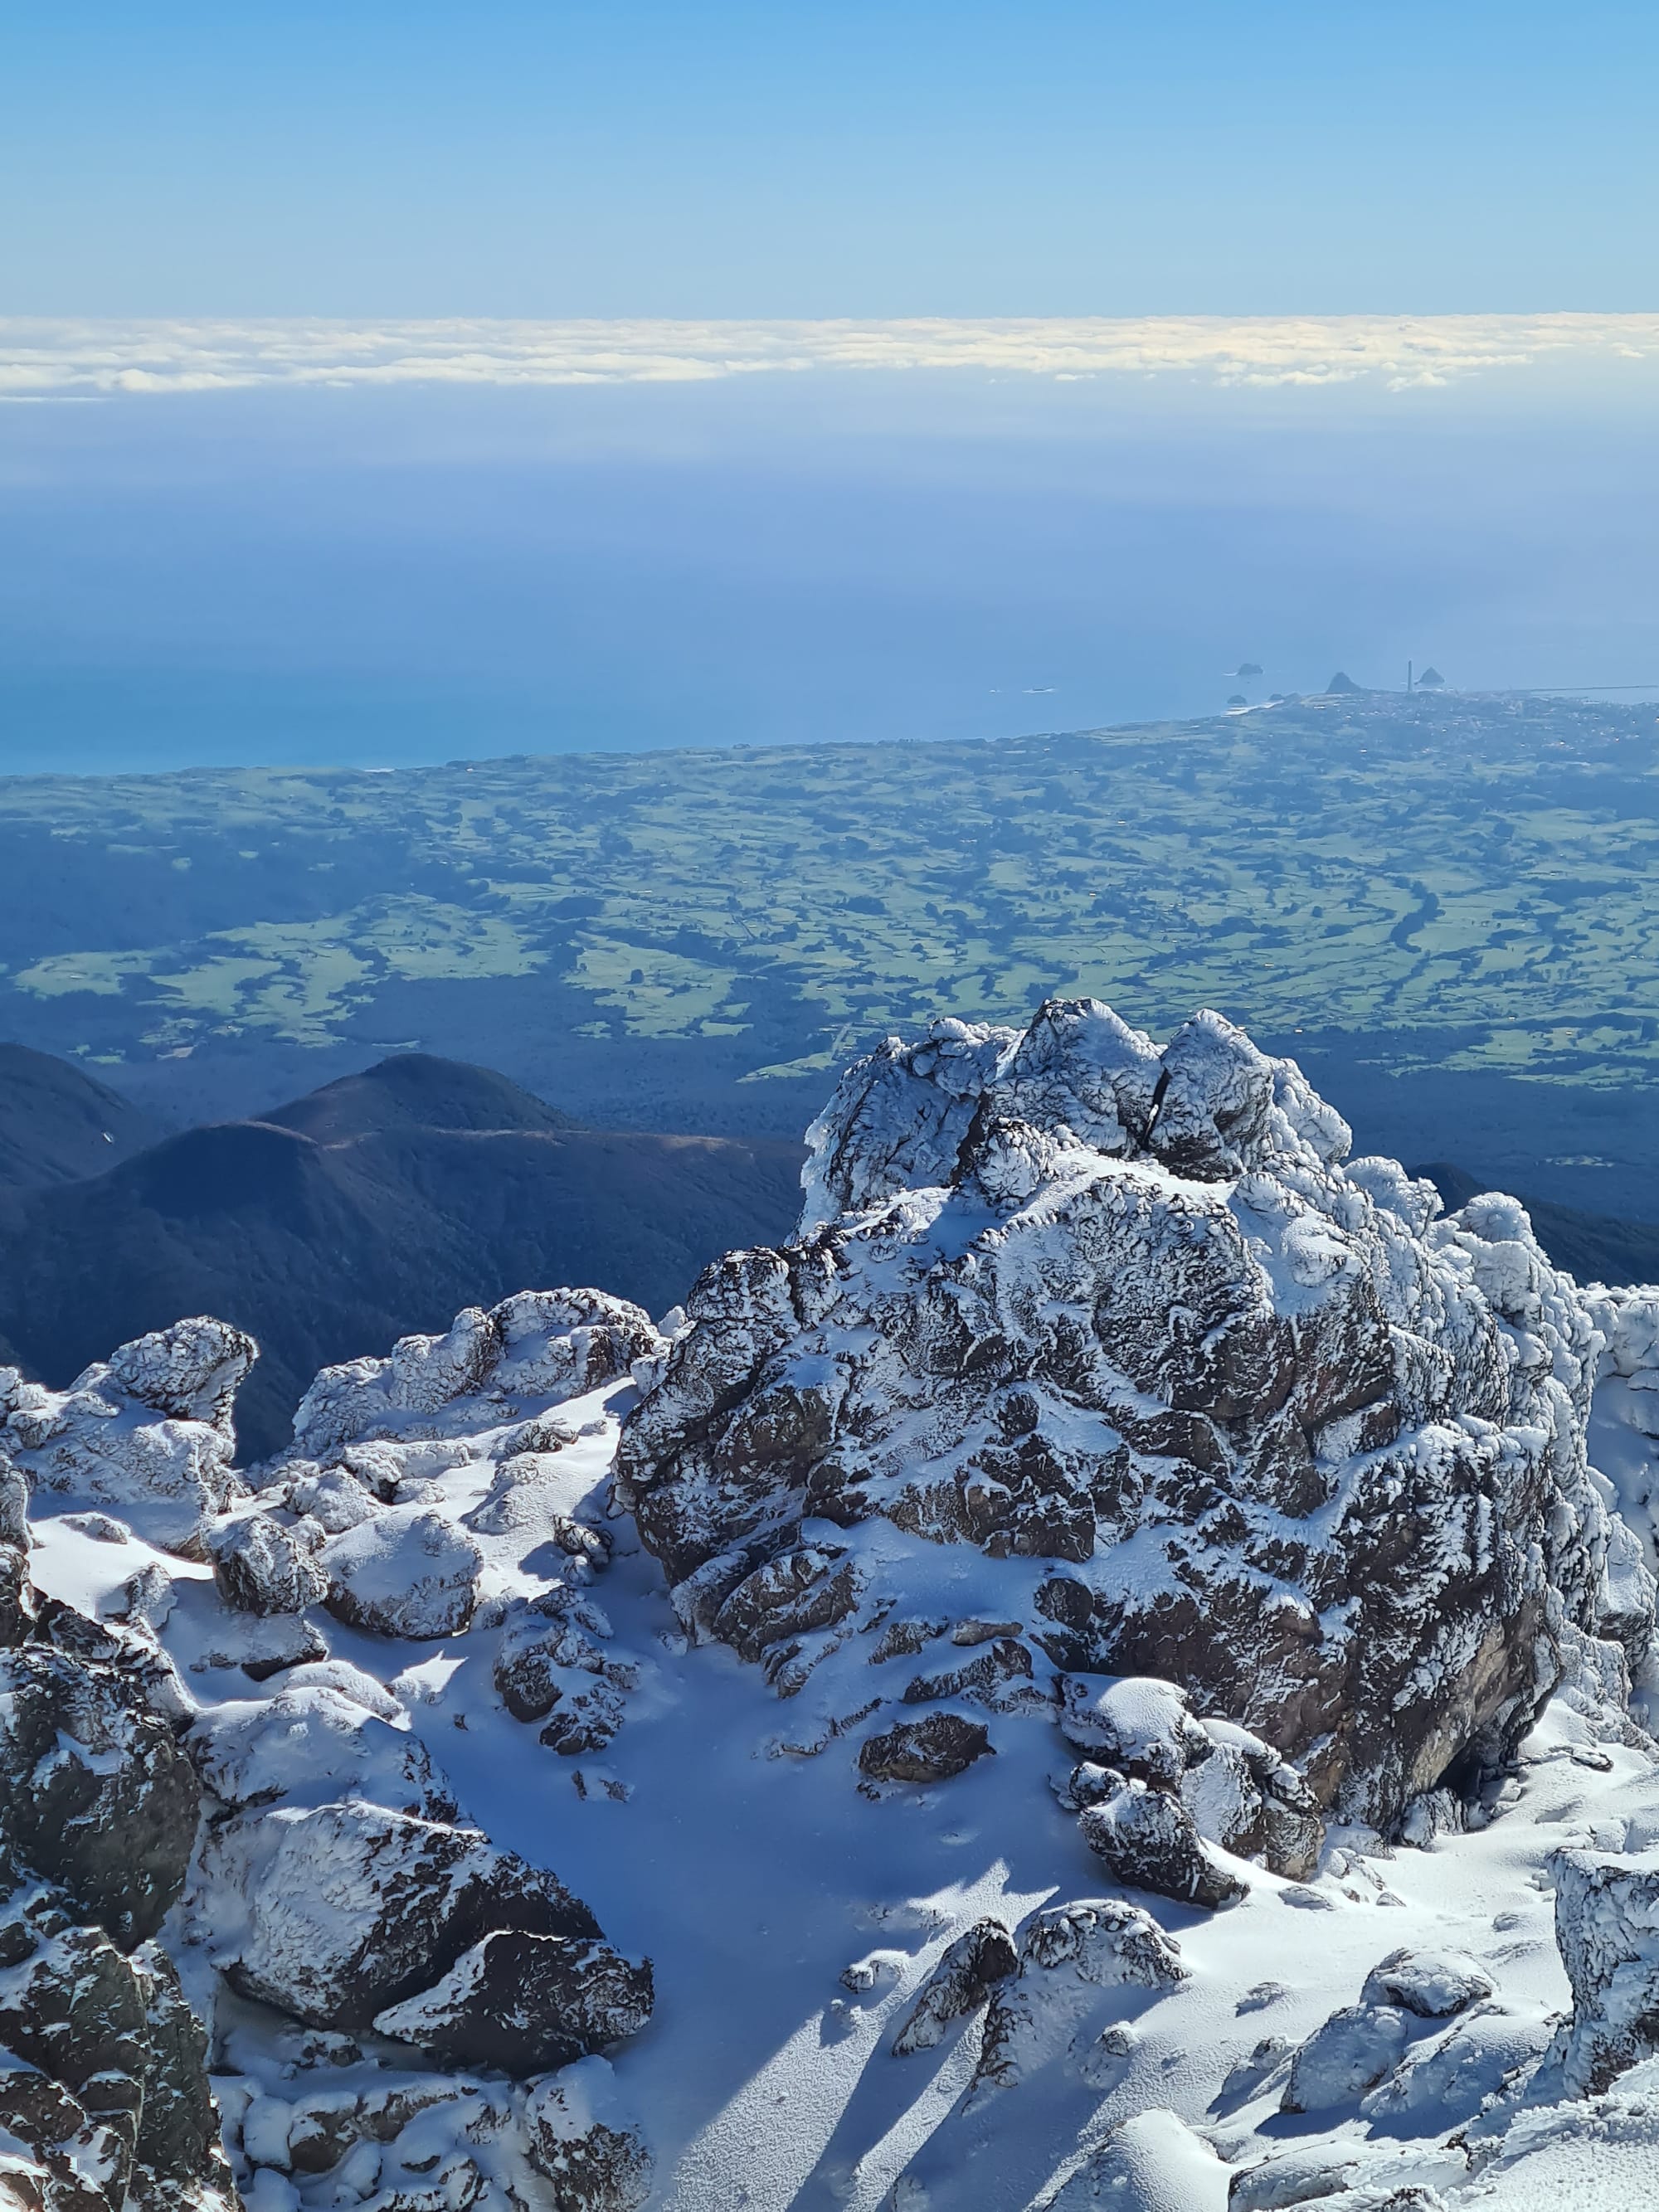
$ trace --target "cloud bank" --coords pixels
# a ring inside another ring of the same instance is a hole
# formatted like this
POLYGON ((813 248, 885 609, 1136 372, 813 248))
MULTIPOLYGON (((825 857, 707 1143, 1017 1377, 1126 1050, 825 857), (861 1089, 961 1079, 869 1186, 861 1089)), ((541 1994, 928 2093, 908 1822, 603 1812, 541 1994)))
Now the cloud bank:
POLYGON ((1659 316, 1565 313, 1531 316, 928 319, 870 321, 441 320, 354 323, 323 319, 97 321, 0 319, 0 398, 21 400, 269 386, 414 385, 555 386, 693 381, 773 372, 945 370, 1057 379, 1182 374, 1226 385, 1317 386, 1368 379, 1396 389, 1440 384, 1473 373, 1524 366, 1552 354, 1659 356, 1659 316))

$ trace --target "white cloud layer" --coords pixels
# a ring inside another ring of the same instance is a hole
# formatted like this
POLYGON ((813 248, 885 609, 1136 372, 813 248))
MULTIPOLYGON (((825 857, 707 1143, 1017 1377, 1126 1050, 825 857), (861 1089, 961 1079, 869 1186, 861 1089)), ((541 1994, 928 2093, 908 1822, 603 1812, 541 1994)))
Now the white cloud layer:
POLYGON ((1555 354, 1659 357, 1659 316, 1565 313, 1528 316, 948 319, 712 322, 651 320, 539 322, 465 319, 365 323, 328 320, 91 321, 0 319, 0 398, 20 400, 273 386, 443 384, 512 386, 691 381, 773 371, 953 369, 1060 379, 1178 373, 1230 384, 1316 386, 1368 378, 1397 389, 1434 384, 1482 370, 1520 367, 1555 354))

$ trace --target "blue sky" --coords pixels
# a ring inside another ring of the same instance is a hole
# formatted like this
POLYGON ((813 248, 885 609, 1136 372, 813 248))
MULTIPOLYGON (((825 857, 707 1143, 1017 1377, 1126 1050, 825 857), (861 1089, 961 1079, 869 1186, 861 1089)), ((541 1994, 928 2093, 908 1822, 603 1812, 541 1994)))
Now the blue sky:
POLYGON ((490 0, 15 0, 0 18, 0 296, 10 313, 764 316, 1618 309, 1651 307, 1657 146, 1644 106, 1659 56, 1659 10, 1634 0, 1197 0, 1129 6, 1110 0, 769 2, 550 0, 526 6, 490 0))

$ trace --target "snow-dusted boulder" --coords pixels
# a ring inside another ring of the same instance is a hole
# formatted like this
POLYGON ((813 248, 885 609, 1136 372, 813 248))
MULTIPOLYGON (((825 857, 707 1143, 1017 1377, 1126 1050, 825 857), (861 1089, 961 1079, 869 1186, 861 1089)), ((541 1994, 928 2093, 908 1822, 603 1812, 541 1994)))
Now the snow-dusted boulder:
MULTIPOLYGON (((199 1779, 220 1805, 239 1812, 283 1799, 292 1804, 317 1804, 352 1797, 435 1823, 456 1819, 457 1802, 445 1778, 437 1773, 421 1739, 364 1705, 359 1697, 326 1680, 297 1680, 290 1674, 272 1698, 228 1701, 199 1715, 185 1741, 199 1779)), ((327 1665, 296 1669, 301 1675, 329 1674, 327 1665)), ((338 1666, 339 1675, 349 1678, 356 1670, 338 1666)), ((380 1693, 395 1715, 396 1703, 380 1693)))
POLYGON ((228 1606, 261 1615, 301 1613, 324 1597, 330 1585, 317 1556, 326 1534, 321 1522, 306 1518, 286 1524, 270 1512, 258 1510, 222 1521, 210 1528, 204 1540, 217 1585, 228 1606))
POLYGON ((901 1722, 889 1730, 867 1737, 859 1751, 859 1770, 870 1783, 887 1781, 926 1784, 952 1778, 993 1749, 985 1725, 951 1712, 939 1712, 917 1721, 901 1722))
POLYGON ((589 2054, 611 2050, 642 2028, 651 2014, 653 1991, 650 1964, 629 1962, 601 1942, 505 1928, 492 1931, 466 1950, 431 1987, 378 2014, 374 2023, 379 2032, 417 2046, 443 2064, 457 2067, 490 2067, 524 2075, 561 2067, 589 2054))
POLYGON ((88 1369, 64 1392, 10 1378, 0 1395, 0 1459, 13 1463, 30 1486, 142 1514, 156 1539, 178 1547, 191 1545, 201 1516, 222 1510, 236 1489, 233 1415, 235 1392, 258 1354, 254 1340, 224 1322, 198 1317, 143 1336, 88 1369))
POLYGON ((480 1831, 408 1816, 359 1802, 246 1813, 214 1832, 203 1849, 197 1907, 216 1929, 216 1962, 235 1987, 316 2027, 367 2027, 383 2011, 429 1988, 483 1936, 501 1929, 588 1941, 600 1932, 591 1913, 553 1878, 493 1845, 480 1831))
MULTIPOLYGON (((1609 1612, 1609 1563, 1621 1542, 1606 1486, 1589 1468, 1584 1431, 1602 1339, 1583 1296, 1546 1261, 1518 1205, 1486 1199, 1444 1221, 1434 1190, 1385 1160, 1347 1161, 1348 1131, 1291 1062, 1269 1059, 1218 1015, 1199 1014, 1161 1051, 1094 1002, 1051 1001, 1023 1034, 941 1024, 919 1045, 889 1044, 850 1071, 812 1133, 802 1233, 785 1248, 733 1254, 704 1272, 658 1384, 625 1422, 615 1479, 691 1631, 756 1647, 788 1695, 866 1621, 915 1607, 891 1539, 872 1540, 874 1524, 1008 1563, 994 1615, 1016 1622, 1061 1673, 1158 1677, 1298 1766, 1316 1806, 1385 1826, 1452 1775, 1465 1787, 1504 1763, 1558 1680, 1563 1638, 1624 1632, 1632 1588, 1609 1612)), ((1653 1583, 1637 1562, 1636 1601, 1652 1617, 1653 1583)))
POLYGON ((638 2124, 618 2094, 612 2069, 604 2057, 592 2054, 532 2085, 523 2114, 528 2157, 552 2190, 555 2212, 638 2212, 650 2194, 653 2164, 638 2124))
POLYGON ((1127 1780, 1082 1813, 1079 1824, 1084 1839, 1119 1882, 1210 1910, 1231 1903, 1248 1893, 1248 1885, 1208 1850, 1181 1797, 1137 1780, 1127 1780))
POLYGON ((629 1377, 634 1361, 661 1353, 663 1342, 644 1310, 596 1290, 566 1289, 519 1293, 489 1310, 466 1308, 443 1334, 405 1336, 386 1358, 363 1358, 321 1370, 294 1416, 295 1450, 309 1459, 325 1462, 345 1444, 385 1437, 440 1437, 507 1421, 537 1404, 557 1403, 629 1377))
POLYGON ((427 1638, 457 1635, 466 1629, 477 1603, 483 1555, 471 1536, 441 1513, 412 1504, 390 1509, 326 1541, 316 1557, 326 1583, 326 1606, 342 1621, 382 1635, 427 1638))
POLYGON ((1368 1975, 1362 1991, 1361 2002, 1394 2007, 1422 2019, 1440 2020, 1449 2018, 1492 1996, 1492 1983, 1488 1974, 1466 1952, 1399 1949, 1390 1954, 1368 1975))

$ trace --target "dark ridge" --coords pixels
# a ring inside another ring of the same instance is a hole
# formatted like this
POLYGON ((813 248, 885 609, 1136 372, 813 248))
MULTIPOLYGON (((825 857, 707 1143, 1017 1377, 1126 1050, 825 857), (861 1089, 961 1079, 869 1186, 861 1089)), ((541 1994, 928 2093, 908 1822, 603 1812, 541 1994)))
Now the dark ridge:
MULTIPOLYGON (((1571 1273, 1578 1280, 1620 1285, 1659 1281, 1659 1225, 1591 1213, 1517 1194, 1526 1207, 1540 1244, 1554 1264, 1571 1273)), ((1448 1211, 1456 1211, 1477 1194, 1499 1186, 1482 1182, 1451 1163, 1434 1162, 1412 1169, 1412 1174, 1432 1181, 1448 1211)))
POLYGON ((33 1188, 96 1175, 158 1139, 161 1127, 121 1096, 73 1064, 18 1044, 0 1042, 0 1190, 33 1188))
POLYGON ((400 1334, 443 1328, 463 1304, 488 1304, 523 1288, 588 1284, 632 1298, 657 1314, 684 1297, 702 1267, 732 1246, 780 1241, 797 1216, 801 1146, 793 1143, 584 1129, 492 1072, 411 1054, 331 1085, 263 1120, 214 1124, 165 1139, 95 1177, 3 1194, 0 1219, 9 1263, 0 1279, 0 1354, 58 1387, 125 1340, 191 1313, 211 1312, 253 1333, 263 1353, 240 1400, 238 1424, 244 1454, 261 1457, 286 1443, 293 1409, 318 1367, 364 1353, 383 1353, 400 1334))

